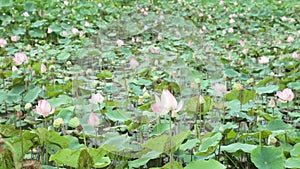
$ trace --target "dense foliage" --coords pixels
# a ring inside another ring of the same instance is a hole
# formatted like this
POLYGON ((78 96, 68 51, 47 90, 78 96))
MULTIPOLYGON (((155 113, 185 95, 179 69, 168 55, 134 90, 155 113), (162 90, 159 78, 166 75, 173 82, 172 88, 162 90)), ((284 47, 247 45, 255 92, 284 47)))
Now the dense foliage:
POLYGON ((283 1, 267 0, 238 1, 222 0, 187 0, 169 1, 147 0, 140 1, 118 0, 53 0, 49 1, 31 0, 0 0, 0 126, 0 168, 128 168, 152 168, 195 169, 200 167, 204 169, 241 168, 279 169, 286 168, 300 168, 300 133, 299 129, 300 105, 299 97, 300 83, 300 3, 296 0, 283 1))

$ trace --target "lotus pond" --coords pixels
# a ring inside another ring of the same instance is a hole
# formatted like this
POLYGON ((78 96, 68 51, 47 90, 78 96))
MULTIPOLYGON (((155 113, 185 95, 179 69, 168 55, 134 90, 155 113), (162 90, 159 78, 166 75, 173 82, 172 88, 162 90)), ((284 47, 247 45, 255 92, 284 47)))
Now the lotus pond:
POLYGON ((169 1, 147 0, 136 1, 124 0, 54 0, 50 1, 30 0, 0 0, 0 169, 38 168, 51 169, 58 168, 65 169, 78 168, 82 169, 95 168, 118 169, 150 168, 155 169, 216 169, 233 168, 250 169, 255 168, 266 169, 300 168, 300 49, 300 4, 298 0, 281 1, 273 0, 232 1, 228 0, 187 0, 169 1))

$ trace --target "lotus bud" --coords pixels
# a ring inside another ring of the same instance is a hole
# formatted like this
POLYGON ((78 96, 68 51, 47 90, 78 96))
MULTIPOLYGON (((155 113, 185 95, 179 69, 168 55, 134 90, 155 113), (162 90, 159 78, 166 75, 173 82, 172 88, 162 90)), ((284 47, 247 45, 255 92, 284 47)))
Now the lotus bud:
POLYGON ((29 110, 32 106, 32 104, 30 103, 26 103, 24 108, 25 110, 29 110))
POLYGON ((148 96, 150 96, 148 92, 147 91, 143 93, 143 98, 146 99, 150 97, 148 96))
POLYGON ((16 105, 15 107, 14 105, 14 109, 17 111, 21 111, 21 106, 20 105, 16 105))
POLYGON ((156 81, 160 78, 157 76, 153 76, 152 79, 154 81, 156 81))
POLYGON ((268 145, 272 145, 276 144, 277 140, 274 136, 270 135, 269 134, 268 141, 268 145))
POLYGON ((67 66, 71 66, 72 64, 72 62, 71 61, 67 61, 66 64, 67 66))

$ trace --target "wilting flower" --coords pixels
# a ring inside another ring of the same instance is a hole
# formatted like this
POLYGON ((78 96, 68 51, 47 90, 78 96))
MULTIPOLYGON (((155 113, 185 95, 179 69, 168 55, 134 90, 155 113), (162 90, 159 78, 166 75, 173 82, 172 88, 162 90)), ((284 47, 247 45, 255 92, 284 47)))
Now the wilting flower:
POLYGON ((6 44, 7 46, 7 41, 5 39, 1 38, 0 39, 0 47, 5 47, 6 44))
POLYGON ((14 42, 17 42, 19 40, 19 36, 15 35, 17 36, 11 36, 11 40, 14 42))
POLYGON ((262 57, 258 59, 258 61, 260 64, 264 64, 269 63, 269 58, 265 56, 262 56, 262 57))
POLYGON ((138 67, 139 66, 139 62, 136 60, 132 58, 129 63, 130 67, 130 69, 134 69, 138 67))
POLYGON ((95 104, 99 104, 103 102, 104 101, 104 97, 99 93, 95 94, 92 94, 92 96, 90 100, 89 98, 89 102, 95 104))
POLYGON ((124 45, 124 41, 119 39, 120 40, 116 40, 118 41, 116 42, 119 47, 124 45))
POLYGON ((226 86, 222 84, 216 83, 213 87, 215 96, 223 96, 227 91, 227 90, 226 86))
POLYGON ((89 126, 96 127, 99 123, 99 119, 95 114, 94 112, 91 112, 89 116, 88 123, 89 126))
POLYGON ((35 113, 36 113, 43 116, 43 117, 47 117, 49 115, 54 113, 55 109, 54 107, 51 108, 50 104, 47 100, 43 99, 45 100, 40 100, 38 101, 38 105, 36 106, 35 113))
POLYGON ((286 88, 282 91, 277 91, 276 95, 277 95, 279 99, 277 100, 283 103, 287 102, 288 101, 292 101, 294 97, 294 94, 292 90, 288 88, 286 88))
POLYGON ((23 62, 28 61, 28 57, 23 53, 16 53, 13 59, 14 63, 17 65, 21 65, 23 62))
POLYGON ((161 98, 159 98, 156 94, 155 97, 156 103, 151 105, 152 110, 157 114, 160 115, 164 115, 170 112, 172 117, 175 117, 176 113, 180 111, 182 108, 184 104, 184 102, 185 101, 181 100, 178 105, 176 98, 171 94, 169 90, 165 90, 165 88, 162 93, 161 98))
POLYGON ((42 63, 41 66, 40 71, 41 73, 45 73, 47 70, 47 66, 46 68, 45 64, 42 63))

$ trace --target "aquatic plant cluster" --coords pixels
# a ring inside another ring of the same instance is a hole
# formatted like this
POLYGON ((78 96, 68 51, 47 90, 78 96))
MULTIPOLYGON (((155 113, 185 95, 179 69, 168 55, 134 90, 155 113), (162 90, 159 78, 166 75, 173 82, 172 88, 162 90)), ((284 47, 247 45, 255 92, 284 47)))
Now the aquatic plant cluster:
POLYGON ((0 132, 0 168, 43 168, 47 169, 60 168, 109 168, 119 169, 146 168, 197 169, 252 168, 267 169, 300 168, 300 133, 299 129, 300 111, 299 91, 300 87, 300 19, 300 3, 296 0, 285 1, 271 0, 267 1, 193 0, 160 1, 154 0, 131 1, 87 0, 62 0, 50 1, 28 0, 0 0, 0 132))

